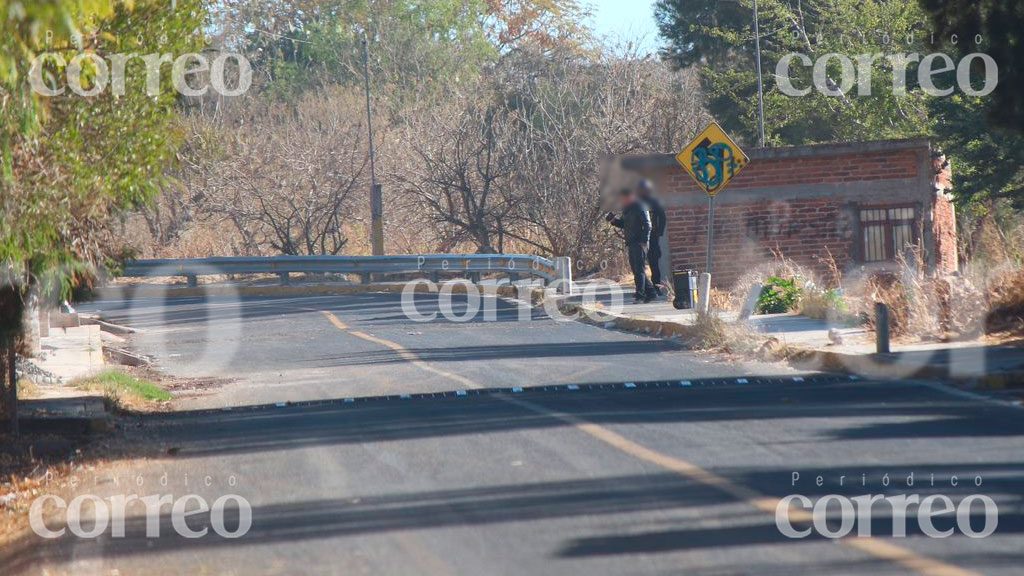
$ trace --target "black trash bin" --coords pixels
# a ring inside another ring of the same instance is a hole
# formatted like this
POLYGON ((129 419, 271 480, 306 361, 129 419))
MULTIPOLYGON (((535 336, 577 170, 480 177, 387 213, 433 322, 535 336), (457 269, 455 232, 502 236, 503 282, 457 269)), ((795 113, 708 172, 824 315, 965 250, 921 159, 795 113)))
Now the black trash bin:
POLYGON ((695 270, 678 270, 673 273, 673 285, 675 294, 673 305, 675 309, 691 309, 696 307, 698 299, 697 287, 698 285, 698 272, 695 270))

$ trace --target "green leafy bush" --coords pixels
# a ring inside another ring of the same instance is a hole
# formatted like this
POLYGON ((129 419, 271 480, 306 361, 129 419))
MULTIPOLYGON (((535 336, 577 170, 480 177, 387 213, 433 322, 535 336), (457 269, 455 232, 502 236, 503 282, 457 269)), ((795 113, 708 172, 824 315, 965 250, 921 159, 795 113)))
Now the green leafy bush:
POLYGON ((801 288, 796 279, 786 279, 778 277, 769 277, 765 281, 757 303, 757 312, 763 314, 785 313, 796 308, 802 292, 801 288))

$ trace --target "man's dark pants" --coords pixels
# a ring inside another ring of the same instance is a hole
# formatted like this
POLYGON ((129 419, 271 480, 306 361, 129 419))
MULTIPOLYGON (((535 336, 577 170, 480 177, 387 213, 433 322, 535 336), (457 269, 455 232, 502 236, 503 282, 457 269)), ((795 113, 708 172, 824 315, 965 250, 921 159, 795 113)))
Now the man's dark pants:
POLYGON ((651 268, 651 281, 655 286, 656 290, 658 284, 662 284, 665 280, 662 275, 660 265, 660 261, 662 254, 660 243, 660 239, 652 238, 647 257, 651 268))
POLYGON ((630 243, 627 247, 630 267, 633 273, 636 292, 635 295, 639 299, 650 298, 656 295, 655 288, 647 276, 646 267, 648 258, 647 249, 643 244, 635 243, 630 243))

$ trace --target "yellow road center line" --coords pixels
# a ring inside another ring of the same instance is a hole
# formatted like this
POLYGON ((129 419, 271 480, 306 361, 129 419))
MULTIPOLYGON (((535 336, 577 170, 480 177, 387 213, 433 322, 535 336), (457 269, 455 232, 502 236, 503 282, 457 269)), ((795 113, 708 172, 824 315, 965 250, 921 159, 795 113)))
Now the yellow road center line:
POLYGON ((377 344, 392 350, 402 358, 421 369, 434 374, 457 382, 469 389, 478 389, 483 387, 467 378, 434 367, 419 358, 415 353, 400 345, 385 339, 379 338, 370 334, 350 328, 329 311, 320 311, 336 328, 362 340, 377 344))
MULTIPOLYGON (((495 396, 500 399, 538 414, 558 419, 586 434, 624 453, 720 491, 774 517, 780 499, 762 494, 752 489, 705 470, 690 462, 655 451, 630 440, 607 428, 572 415, 551 410, 531 402, 505 396, 495 396)), ((870 537, 848 537, 834 541, 840 544, 863 552, 880 559, 892 562, 923 576, 980 576, 978 573, 922 556, 905 548, 870 537)), ((421 359, 413 352, 397 343, 350 328, 329 311, 320 311, 336 328, 357 338, 383 346, 394 351, 407 361, 426 371, 455 381, 470 389, 485 388, 471 379, 436 368, 421 359)), ((811 524, 813 515, 806 510, 791 508, 789 518, 793 524, 811 524)))

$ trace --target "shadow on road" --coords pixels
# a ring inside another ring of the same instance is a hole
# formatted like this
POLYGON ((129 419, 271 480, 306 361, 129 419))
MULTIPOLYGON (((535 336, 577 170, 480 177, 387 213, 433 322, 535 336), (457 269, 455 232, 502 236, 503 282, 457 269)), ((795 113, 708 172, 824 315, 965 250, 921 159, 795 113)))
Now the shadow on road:
MULTIPOLYGON (((192 541, 176 536, 167 513, 162 516, 161 538, 146 538, 146 520, 141 512, 127 519, 125 538, 102 537, 98 542, 70 541, 71 536, 45 543, 33 536, 5 552, 0 565, 13 574, 42 560, 66 557, 72 543, 76 559, 98 554, 106 558, 182 549, 198 551, 212 547, 295 542, 364 534, 651 511, 694 510, 689 516, 700 519, 700 527, 671 522, 667 529, 580 537, 568 535, 544 553, 563 558, 660 553, 767 544, 816 542, 818 537, 790 541, 781 536, 770 516, 751 508, 738 514, 730 496, 674 473, 646 474, 431 491, 284 502, 254 507, 252 531, 237 541, 211 536, 192 541)), ((891 440, 941 437, 1024 436, 1017 412, 984 405, 955 402, 927 388, 896 384, 875 385, 840 383, 817 386, 786 385, 736 388, 627 390, 587 392, 528 392, 516 397, 553 411, 602 425, 678 423, 783 418, 798 426, 801 418, 830 419, 838 424, 819 439, 885 437, 891 440)), ((465 435, 498 434, 511 430, 550 429, 568 426, 564 420, 502 400, 500 394, 429 399, 387 400, 289 407, 254 407, 229 412, 199 411, 138 418, 142 434, 172 448, 175 459, 262 453, 311 447, 465 435)), ((1024 462, 1003 462, 980 464, 962 462, 912 467, 920 484, 911 491, 918 494, 943 493, 954 499, 979 492, 1000 497, 999 535, 1024 533, 1021 497, 1024 492, 1024 462), (986 479, 983 490, 971 484, 927 486, 928 475, 958 473, 969 479, 980 474, 986 479)), ((899 474, 892 467, 860 466, 850 470, 837 466, 805 471, 805 482, 793 487, 790 470, 776 467, 717 468, 713 472, 768 496, 843 494, 901 494, 909 491, 897 481, 885 489, 877 483, 882 474, 899 474), (818 473, 833 482, 842 474, 873 477, 874 483, 866 489, 853 483, 847 488, 814 484, 811 478, 818 473)), ((889 515, 882 513, 871 520, 874 533, 891 533, 889 515)), ((993 557, 994 562, 1024 562, 1024 553, 993 557)), ((206 529, 209 517, 201 514, 188 524, 194 530, 206 529)), ((907 522, 909 538, 921 537, 915 522, 907 522)), ((227 527, 237 526, 237 510, 228 512, 227 527)), ((974 523, 980 528, 980 509, 972 509, 974 523)))
MULTIPOLYGON (((97 542, 78 542, 73 554, 78 561, 99 555, 109 560, 125 556, 187 550, 202 554, 204 549, 223 546, 256 546, 413 530, 424 530, 577 517, 589 517, 653 511, 663 512, 693 510, 688 516, 699 526, 675 526, 671 529, 566 539, 552 544, 552 549, 537 552, 561 558, 649 554, 777 544, 800 545, 824 540, 817 534, 796 541, 782 536, 771 517, 752 508, 740 514, 725 505, 735 502, 721 492, 675 474, 661 473, 538 483, 303 501, 253 507, 251 530, 238 540, 215 536, 208 514, 191 517, 189 527, 195 531, 209 530, 211 535, 194 540, 178 536, 167 514, 162 517, 158 538, 148 538, 146 519, 140 514, 125 521, 125 538, 102 537, 97 542)), ((986 491, 1005 490, 1017 495, 1016 506, 1008 506, 999 516, 999 536, 1024 533, 1024 517, 1018 504, 1024 484, 1024 466, 999 464, 970 468, 978 473, 1001 477, 1001 481, 986 491)), ((27 569, 46 558, 67 557, 67 547, 75 543, 69 536, 37 545, 16 547, 0 560, 11 574, 27 569)), ((737 469, 723 472, 737 483, 769 480, 757 488, 778 498, 794 491, 786 485, 790 471, 782 469, 753 470, 737 469)), ((883 504, 871 521, 873 535, 892 534, 892 518, 883 504)), ((956 500, 977 490, 967 485, 958 488, 920 489, 915 493, 943 493, 956 500)), ((1024 560, 1023 552, 985 559, 1011 565, 1024 560)), ((230 531, 238 527, 238 508, 227 509, 224 526, 230 531)), ((906 522, 908 538, 924 537, 914 520, 906 522)), ((954 526, 955 518, 936 518, 935 527, 941 531, 954 526)), ((895 486, 869 492, 901 494, 907 489, 895 486)), ((977 530, 983 525, 983 515, 978 510, 970 519, 977 530)), ((872 477, 892 470, 879 468, 868 470, 872 477)), ((811 496, 819 494, 814 490, 800 490, 811 496)), ((864 491, 849 489, 850 496, 864 491)), ((830 521, 832 530, 839 525, 830 521)))
MULTIPOLYGON (((482 361, 504 359, 557 358, 629 355, 640 355, 684 350, 683 345, 667 340, 644 340, 634 341, 523 344, 492 346, 464 346, 444 348, 413 348, 403 352, 415 354, 420 360, 428 362, 482 361)), ((403 355, 391 350, 371 351, 316 358, 317 362, 327 366, 356 366, 386 364, 407 362, 403 355)))
MULTIPOLYGON (((624 390, 528 392, 520 397, 550 409, 595 423, 608 425, 725 422, 786 420, 790 426, 799 426, 801 418, 842 423, 825 427, 813 441, 826 443, 838 439, 878 439, 1015 437, 1024 435, 1024 426, 1015 411, 979 403, 967 404, 924 387, 894 383, 874 385, 835 383, 806 386, 801 384, 762 386, 624 390)), ((369 443, 565 427, 567 422, 551 415, 529 411, 501 399, 501 394, 404 400, 394 397, 352 403, 336 402, 281 408, 271 405, 220 411, 179 412, 140 418, 155 439, 180 445, 179 457, 202 456, 295 449, 312 446, 369 443)))

